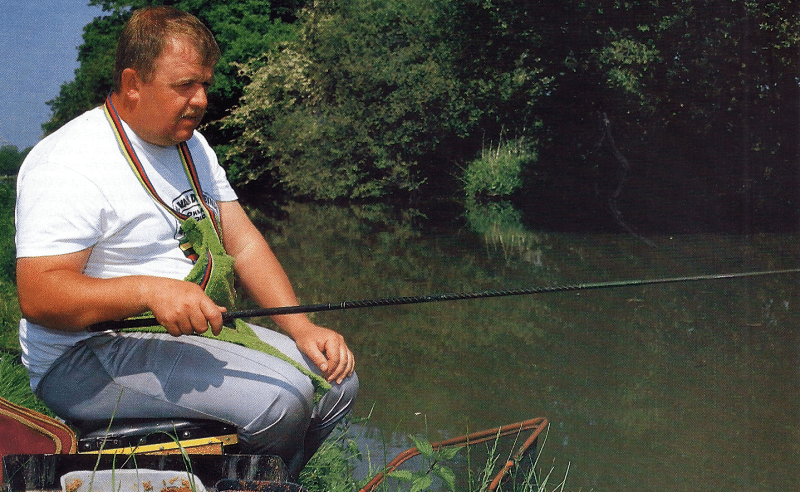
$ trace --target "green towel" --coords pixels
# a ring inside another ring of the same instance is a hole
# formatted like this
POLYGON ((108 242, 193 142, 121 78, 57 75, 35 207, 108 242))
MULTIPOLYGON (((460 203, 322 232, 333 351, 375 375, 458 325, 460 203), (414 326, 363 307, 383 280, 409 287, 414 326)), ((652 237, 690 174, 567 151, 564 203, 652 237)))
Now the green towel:
MULTIPOLYGON (((105 114, 116 136, 120 151, 125 158, 134 174, 150 196, 181 222, 181 228, 185 236, 180 245, 181 250, 196 262, 186 280, 199 284, 216 303, 229 309, 233 308, 235 299, 234 282, 234 259, 227 254, 222 244, 221 237, 215 226, 219 226, 219 222, 203 200, 204 196, 189 148, 185 142, 177 145, 181 163, 197 200, 197 204, 203 213, 203 218, 199 221, 180 213, 169 206, 160 198, 157 191, 147 177, 141 162, 135 152, 131 152, 132 146, 109 95, 104 106, 105 114)), ((224 330, 219 339, 225 340, 258 350, 280 358, 290 363, 310 377, 315 387, 315 402, 330 388, 330 384, 318 375, 308 370, 276 349, 261 341, 246 323, 237 320, 231 330, 224 330)), ((164 331, 163 327, 155 326, 132 330, 134 331, 164 331)), ((214 336, 206 331, 205 336, 214 336)))
POLYGON ((195 264, 185 280, 201 285, 204 289, 207 295, 219 305, 232 309, 235 303, 234 276, 234 258, 227 254, 218 237, 210 219, 206 218, 198 221, 193 218, 188 218, 181 224, 181 229, 184 234, 181 244, 189 244, 191 248, 199 256, 195 264))
MULTIPOLYGON (((218 304, 232 310, 235 302, 234 277, 234 258, 227 254, 218 238, 210 219, 206 218, 199 221, 189 217, 182 224, 182 231, 186 234, 182 244, 192 249, 198 256, 196 263, 185 280, 201 285, 208 296, 218 304)), ((315 391, 314 404, 332 387, 325 379, 305 367, 259 338, 248 324, 237 318, 234 323, 228 324, 216 338, 209 330, 202 335, 228 342, 266 353, 289 363, 310 378, 315 391)), ((132 329, 128 331, 164 332, 165 328, 155 325, 150 327, 132 329)))

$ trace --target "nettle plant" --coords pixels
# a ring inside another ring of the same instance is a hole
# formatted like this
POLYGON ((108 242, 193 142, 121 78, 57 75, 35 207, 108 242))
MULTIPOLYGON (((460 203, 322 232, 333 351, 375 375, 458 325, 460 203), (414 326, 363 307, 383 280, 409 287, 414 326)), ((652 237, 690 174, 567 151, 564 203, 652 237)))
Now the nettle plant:
POLYGON ((411 484, 410 492, 417 492, 426 490, 433 485, 434 477, 439 477, 448 490, 455 491, 455 473, 442 463, 454 459, 463 447, 439 447, 435 449, 427 440, 410 435, 409 437, 413 442, 423 459, 424 466, 419 470, 415 471, 407 470, 394 470, 388 476, 411 484))

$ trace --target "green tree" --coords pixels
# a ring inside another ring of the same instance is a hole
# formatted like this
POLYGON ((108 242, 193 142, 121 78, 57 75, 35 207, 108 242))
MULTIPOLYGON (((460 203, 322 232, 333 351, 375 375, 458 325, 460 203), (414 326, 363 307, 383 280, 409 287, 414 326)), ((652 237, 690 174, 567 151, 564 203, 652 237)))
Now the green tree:
MULTIPOLYGON (((514 119, 506 110, 524 100, 526 105, 540 95, 546 84, 536 77, 537 70, 531 46, 513 50, 503 49, 503 71, 492 71, 498 51, 465 49, 466 44, 476 45, 473 25, 468 32, 453 30, 470 22, 453 20, 464 16, 464 3, 450 0, 404 1, 353 0, 316 3, 305 11, 300 37, 249 70, 251 82, 240 105, 224 125, 240 136, 225 158, 232 162, 232 178, 243 183, 267 175, 292 194, 320 199, 381 197, 396 191, 412 192, 419 189, 441 189, 442 181, 454 179, 461 159, 474 156, 480 148, 480 139, 470 138, 474 132, 485 133, 488 121, 498 136, 505 121, 514 119)), ((513 128, 523 128, 523 120, 516 120, 513 128)), ((499 32, 493 42, 499 42, 506 33, 499 32)))
POLYGON ((656 182, 669 189, 692 189, 687 195, 707 201, 673 206, 702 207, 719 216, 756 213, 765 218, 796 215, 799 188, 796 164, 800 157, 799 140, 787 128, 797 129, 800 122, 797 76, 800 72, 799 11, 791 1, 709 0, 686 0, 678 2, 600 0, 532 3, 519 1, 490 0, 473 3, 487 9, 507 33, 524 33, 526 29, 538 35, 535 52, 541 59, 542 75, 551 80, 546 97, 535 100, 527 111, 507 111, 508 115, 541 119, 539 168, 566 181, 558 185, 566 189, 586 185, 606 197, 618 187, 621 162, 607 149, 592 144, 609 142, 600 131, 603 113, 612 121, 619 148, 648 177, 636 183, 644 196, 656 182), (678 152, 682 158, 667 160, 658 155, 678 152))
POLYGON ((689 169, 658 169, 660 175, 696 176, 708 184, 697 192, 718 203, 730 203, 744 230, 748 230, 755 216, 795 215, 798 184, 796 164, 800 154, 797 138, 785 129, 800 126, 800 88, 796 82, 800 67, 798 32, 800 13, 792 2, 694 0, 653 7, 649 12, 640 12, 626 16, 636 20, 625 24, 622 19, 604 23, 604 45, 592 51, 593 60, 606 78, 606 93, 615 106, 633 112, 632 127, 646 121, 652 128, 650 135, 641 139, 680 134, 693 162, 689 169), (710 164, 725 160, 724 166, 710 164))
MULTIPOLYGON (((483 143, 524 140, 539 157, 519 169, 525 179, 551 174, 576 181, 596 179, 605 165, 611 191, 616 187, 619 163, 606 151, 604 164, 594 143, 609 143, 598 131, 601 114, 614 124, 617 145, 636 163, 680 139, 683 157, 648 169, 652 176, 680 190, 691 176, 699 186, 694 194, 777 212, 797 209, 798 177, 795 169, 800 153, 800 142, 783 129, 800 125, 800 56, 800 13, 792 0, 683 0, 674 3, 655 0, 540 1, 512 0, 331 0, 311 2, 299 12, 300 1, 184 0, 168 2, 195 13, 212 28, 225 53, 211 100, 208 131, 234 181, 262 191, 273 185, 280 192, 319 199, 384 197, 394 192, 451 195, 466 163, 481 155, 483 143), (711 166, 721 153, 729 160, 723 165, 711 166)), ((79 71, 54 102, 53 127, 103 99, 106 51, 130 8, 157 2, 141 0, 93 0, 110 14, 87 26, 79 71)))
POLYGON ((85 27, 83 37, 84 43, 79 47, 78 58, 79 66, 75 72, 75 80, 62 84, 59 94, 47 103, 51 108, 52 116, 42 127, 46 135, 51 133, 82 113, 101 104, 113 87, 112 76, 117 39, 127 16, 123 11, 116 11, 107 16, 96 18, 85 27))
MULTIPOLYGON (((91 0, 90 5, 100 6, 108 15, 97 18, 84 28, 84 43, 79 49, 78 60, 80 64, 74 80, 63 85, 58 96, 48 103, 53 111, 53 117, 43 127, 48 134, 84 111, 101 104, 113 85, 112 76, 115 49, 119 33, 132 10, 146 6, 161 5, 171 5, 198 16, 214 34, 223 54, 215 75, 215 83, 210 92, 206 122, 221 118, 240 96, 245 82, 238 73, 238 64, 260 55, 279 43, 294 37, 294 10, 302 3, 297 0, 286 0, 271 2, 267 0, 192 0, 170 1, 146 0, 91 0)), ((208 139, 214 143, 223 137, 212 132, 208 139)))
POLYGON ((29 149, 25 151, 19 151, 17 147, 13 145, 3 145, 0 149, 0 176, 7 176, 16 175, 29 149))
POLYGON ((371 0, 319 2, 304 12, 302 29, 298 39, 250 67, 251 84, 246 89, 242 104, 224 124, 240 135, 226 157, 237 160, 232 178, 245 183, 266 173, 292 193, 322 199, 376 197, 391 189, 415 189, 422 181, 416 169, 419 159, 435 147, 441 136, 453 127, 453 115, 461 104, 457 82, 450 72, 449 52, 440 39, 442 32, 437 23, 444 1, 379 2, 371 0))

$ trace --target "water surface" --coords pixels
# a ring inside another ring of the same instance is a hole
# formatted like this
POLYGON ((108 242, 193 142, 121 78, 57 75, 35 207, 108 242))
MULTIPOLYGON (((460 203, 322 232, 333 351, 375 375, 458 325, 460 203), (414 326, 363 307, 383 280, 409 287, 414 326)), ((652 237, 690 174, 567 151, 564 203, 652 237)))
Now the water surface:
MULTIPOLYGON (((362 388, 355 416, 370 416, 363 439, 388 445, 389 451, 375 451, 372 460, 410 446, 407 433, 439 440, 536 417, 545 417, 552 423, 539 465, 563 475, 569 463, 567 490, 709 491, 714 490, 792 490, 800 476, 800 420, 798 306, 798 275, 773 275, 749 278, 678 283, 317 313, 314 320, 343 332, 355 353, 362 388)), ((649 236, 655 247, 630 234, 570 234, 529 231, 498 205, 469 213, 420 216, 388 211, 382 207, 343 207, 288 204, 279 219, 260 223, 294 282, 302 303, 309 303, 582 283, 794 268, 800 265, 797 234, 726 235, 705 234, 649 236)))

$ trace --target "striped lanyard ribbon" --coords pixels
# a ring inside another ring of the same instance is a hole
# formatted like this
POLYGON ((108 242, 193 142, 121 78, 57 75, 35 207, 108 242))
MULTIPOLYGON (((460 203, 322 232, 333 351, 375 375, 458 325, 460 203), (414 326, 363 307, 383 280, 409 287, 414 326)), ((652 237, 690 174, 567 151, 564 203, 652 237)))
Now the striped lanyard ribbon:
MULTIPOLYGON (((109 96, 104 103, 104 112, 113 130, 118 144, 123 155, 138 179, 149 195, 182 223, 191 216, 176 211, 162 200, 149 178, 130 140, 127 135, 121 120, 109 96)), ((209 218, 220 242, 222 237, 219 219, 210 207, 205 203, 199 177, 186 141, 176 145, 183 168, 195 194, 198 203, 205 217, 209 218)))

